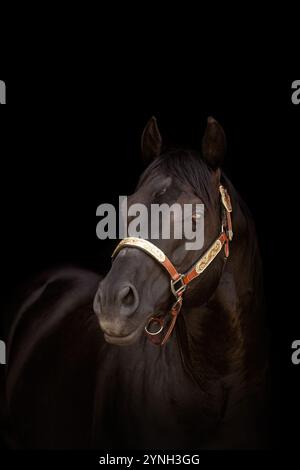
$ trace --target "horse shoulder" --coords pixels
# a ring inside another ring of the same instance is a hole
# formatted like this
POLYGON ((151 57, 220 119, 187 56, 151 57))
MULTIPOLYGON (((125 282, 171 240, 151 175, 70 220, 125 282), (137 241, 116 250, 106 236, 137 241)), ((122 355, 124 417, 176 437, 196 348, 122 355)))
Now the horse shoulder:
POLYGON ((48 446, 71 446, 81 444, 88 445, 91 426, 93 401, 97 367, 98 354, 103 343, 103 335, 99 327, 97 319, 93 311, 93 298, 100 280, 99 276, 91 272, 73 268, 68 268, 41 275, 34 283, 35 287, 22 303, 13 326, 8 347, 8 370, 6 384, 6 395, 11 417, 18 425, 20 440, 27 446, 39 447, 48 446), (31 428, 27 428, 28 423, 32 423, 31 428), (66 430, 61 432, 56 429, 66 430))

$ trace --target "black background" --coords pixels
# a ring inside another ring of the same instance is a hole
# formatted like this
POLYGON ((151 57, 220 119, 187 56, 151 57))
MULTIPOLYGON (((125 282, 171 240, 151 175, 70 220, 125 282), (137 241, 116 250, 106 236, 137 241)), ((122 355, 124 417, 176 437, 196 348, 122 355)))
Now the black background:
MULTIPOLYGON (((131 193, 143 168, 140 158, 140 135, 149 117, 155 114, 165 142, 200 149, 207 116, 212 115, 224 126, 228 141, 228 152, 224 169, 249 206, 255 219, 264 265, 268 322, 271 334, 272 380, 273 409, 272 413, 273 449, 296 449, 299 439, 292 426, 300 424, 299 386, 296 380, 300 373, 300 367, 291 364, 291 342, 300 338, 298 297, 299 241, 298 176, 300 107, 291 103, 291 80, 257 74, 253 77, 235 72, 205 77, 189 69, 184 73, 142 70, 137 66, 130 73, 125 65, 120 72, 110 68, 83 72, 25 73, 6 75, 2 68, 0 78, 7 83, 7 106, 1 108, 0 118, 1 162, 1 277, 2 302, 5 307, 13 300, 16 288, 41 270, 70 263, 103 272, 109 267, 112 243, 96 239, 96 207, 103 202, 117 203, 117 196, 131 193)), ((1 313, 1 339, 6 339, 9 320, 4 306, 1 313)))

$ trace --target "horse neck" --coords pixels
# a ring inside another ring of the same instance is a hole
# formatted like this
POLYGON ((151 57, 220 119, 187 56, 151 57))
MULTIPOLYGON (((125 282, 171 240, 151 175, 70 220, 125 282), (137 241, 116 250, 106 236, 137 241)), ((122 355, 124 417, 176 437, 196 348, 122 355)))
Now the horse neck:
POLYGON ((206 303, 190 309, 184 307, 178 319, 177 332, 183 365, 199 383, 236 372, 240 373, 244 366, 247 355, 254 357, 260 354, 260 347, 263 342, 262 335, 262 320, 263 316, 261 311, 262 299, 261 265, 254 225, 245 204, 237 198, 234 205, 233 217, 234 239, 230 247, 230 255, 221 276, 217 289, 206 303), (248 340, 245 336, 249 330, 255 339, 248 340))
POLYGON ((113 369, 115 369, 114 375, 119 381, 120 386, 126 386, 126 383, 132 389, 140 391, 146 389, 154 393, 158 390, 162 389, 166 390, 170 387, 174 387, 174 380, 178 380, 186 374, 181 365, 180 349, 178 346, 178 341, 174 333, 164 346, 153 344, 146 335, 141 335, 138 342, 125 348, 107 348, 111 357, 107 356, 109 372, 113 369))

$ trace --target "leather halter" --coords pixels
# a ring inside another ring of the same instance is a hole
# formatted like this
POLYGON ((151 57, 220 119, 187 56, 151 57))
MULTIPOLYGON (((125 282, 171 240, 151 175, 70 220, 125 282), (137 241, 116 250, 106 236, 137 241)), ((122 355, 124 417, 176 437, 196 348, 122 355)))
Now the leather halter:
POLYGON ((233 237, 231 216, 232 208, 229 194, 221 184, 219 190, 221 196, 222 206, 222 218, 221 233, 209 248, 186 273, 180 274, 164 252, 150 242, 144 239, 133 237, 123 239, 117 246, 112 255, 113 259, 120 250, 126 247, 132 247, 140 249, 157 261, 168 273, 171 279, 171 290, 176 300, 170 310, 171 322, 165 335, 161 341, 156 341, 156 336, 160 334, 164 327, 164 320, 158 316, 154 316, 150 318, 145 328, 146 333, 151 341, 157 344, 165 344, 169 338, 175 326, 176 321, 181 309, 183 301, 183 295, 189 283, 202 274, 205 270, 221 251, 224 245, 225 259, 229 257, 229 242, 233 237), (150 324, 155 324, 156 322, 159 326, 158 330, 154 332, 149 331, 150 324))

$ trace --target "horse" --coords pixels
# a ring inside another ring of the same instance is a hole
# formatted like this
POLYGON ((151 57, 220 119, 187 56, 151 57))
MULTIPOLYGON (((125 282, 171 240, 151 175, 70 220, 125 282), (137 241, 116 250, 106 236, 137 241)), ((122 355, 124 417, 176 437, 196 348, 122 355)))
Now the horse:
POLYGON ((185 240, 173 238, 146 241, 143 249, 129 242, 118 248, 106 277, 84 269, 68 267, 44 273, 34 281, 19 310, 11 330, 8 345, 8 369, 5 386, 7 442, 11 448, 53 449, 233 449, 266 447, 267 438, 266 413, 268 363, 267 332, 265 326, 261 259, 254 224, 247 206, 221 168, 226 154, 226 138, 224 130, 214 118, 210 117, 202 139, 201 152, 177 148, 164 148, 156 119, 152 116, 142 134, 142 156, 147 166, 140 178, 135 192, 128 199, 129 206, 137 202, 146 204, 202 203, 205 209, 204 246, 198 251, 185 249, 185 240), (170 271, 155 258, 155 253, 170 262, 176 273, 185 273, 193 266, 206 265, 187 285, 183 285, 183 274, 170 281, 170 271), (226 193, 228 202, 220 196, 220 186, 226 193), (229 216, 233 227, 225 226, 229 216))

